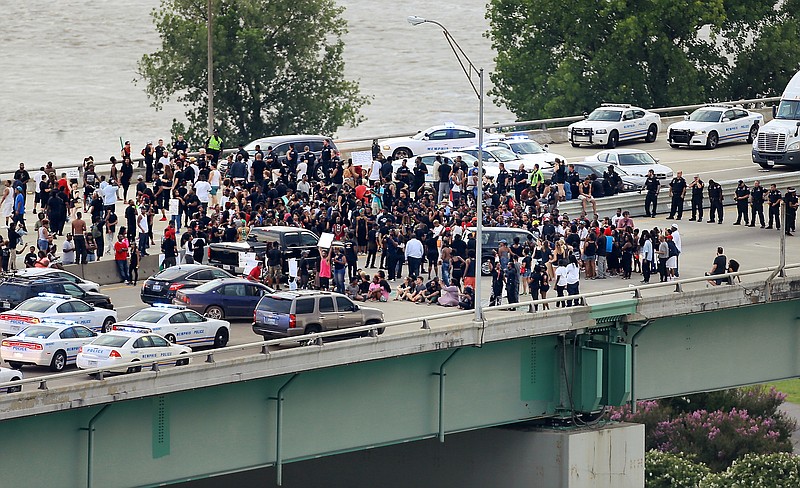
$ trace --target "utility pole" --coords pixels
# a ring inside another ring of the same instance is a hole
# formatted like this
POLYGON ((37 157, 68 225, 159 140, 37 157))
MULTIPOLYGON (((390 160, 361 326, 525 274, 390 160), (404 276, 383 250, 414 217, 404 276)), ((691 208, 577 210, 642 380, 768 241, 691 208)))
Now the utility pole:
POLYGON ((212 0, 207 0, 207 16, 208 20, 207 29, 207 48, 208 52, 207 61, 208 83, 208 134, 209 136, 213 134, 214 126, 214 95, 213 72, 213 25, 212 0))

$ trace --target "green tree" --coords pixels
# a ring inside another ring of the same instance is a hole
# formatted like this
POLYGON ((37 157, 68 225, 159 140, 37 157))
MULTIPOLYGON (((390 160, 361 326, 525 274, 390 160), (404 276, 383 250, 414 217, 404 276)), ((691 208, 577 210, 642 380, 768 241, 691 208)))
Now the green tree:
MULTIPOLYGON (((343 9, 332 0, 213 0, 214 86, 215 123, 227 145, 273 134, 310 133, 332 134, 341 125, 357 125, 362 119, 358 110, 370 100, 360 94, 358 83, 343 78, 343 34, 348 30, 342 16, 343 9)), ((207 0, 162 0, 161 8, 153 10, 152 17, 162 41, 161 50, 143 56, 138 64, 140 77, 146 81, 146 93, 157 109, 174 96, 187 107, 188 139, 196 143, 207 136, 207 0)), ((181 122, 174 121, 173 128, 181 127, 181 122)))
POLYGON ((800 52, 797 48, 797 18, 800 0, 607 0, 599 3, 593 0, 552 1, 544 0, 491 0, 487 13, 490 24, 489 35, 497 52, 493 96, 521 118, 563 116, 594 108, 602 101, 628 102, 647 107, 677 105, 779 92, 800 64, 800 52))

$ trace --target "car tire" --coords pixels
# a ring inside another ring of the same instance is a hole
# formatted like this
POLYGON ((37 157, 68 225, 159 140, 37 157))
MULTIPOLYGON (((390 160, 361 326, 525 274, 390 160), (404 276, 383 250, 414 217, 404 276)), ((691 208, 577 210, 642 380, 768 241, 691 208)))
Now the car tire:
POLYGON ((493 267, 494 269, 494 264, 493 260, 489 259, 486 259, 482 261, 481 266, 481 275, 484 276, 488 276, 491 274, 493 267))
POLYGON ((655 142, 657 138, 658 130, 657 126, 655 124, 651 124, 648 129, 647 134, 645 138, 645 142, 650 143, 651 143, 655 142))
MULTIPOLYGON (((18 385, 20 386, 12 386, 7 388, 7 393, 14 393, 21 392, 22 390, 22 385, 18 385)), ((19 381, 22 379, 19 377, 13 377, 12 376, 11 381, 19 381)))
POLYGON ((176 343, 176 338, 174 334, 166 334, 164 337, 169 343, 174 344, 176 343))
POLYGON ((142 368, 141 366, 132 366, 127 369, 127 373, 136 373, 141 372, 142 368))
MULTIPOLYGON (((184 366, 189 364, 189 358, 181 358, 183 359, 178 359, 176 362, 176 366, 184 366)), ((183 355, 187 353, 185 353, 180 354, 183 355)))
POLYGON ((209 318, 219 320, 224 318, 224 311, 221 307, 214 305, 207 307, 205 312, 205 316, 209 318))
POLYGON ((23 364, 18 362, 9 361, 8 363, 11 369, 20 370, 23 366, 23 364))
POLYGON ((221 348, 226 346, 229 340, 229 333, 227 329, 222 327, 217 330, 215 335, 213 347, 216 348, 221 348))
POLYGON ((392 155, 394 159, 412 158, 413 154, 413 153, 409 148, 405 147, 402 147, 395 149, 392 155))
POLYGON ((676 149, 680 148, 680 145, 676 144, 669 143, 670 147, 676 149))
POLYGON ((67 357, 66 353, 62 350, 58 350, 53 356, 50 366, 50 370, 54 372, 59 372, 63 371, 66 366, 67 362, 67 357))
POLYGON ((308 334, 317 333, 321 332, 322 330, 320 326, 315 324, 314 324, 306 326, 304 333, 304 334, 308 334))
POLYGON ((574 147, 579 147, 580 145, 580 144, 573 142, 571 142, 571 146, 574 147))
POLYGON ((757 123, 755 123, 750 129, 749 134, 748 132, 747 144, 751 144, 756 140, 759 127, 757 123))
POLYGON ((608 149, 615 149, 619 141, 619 136, 617 131, 613 130, 609 135, 609 137, 607 143, 605 147, 608 149))
POLYGON ((706 149, 712 150, 716 148, 718 145, 719 141, 719 137, 717 133, 718 132, 713 131, 708 134, 706 141, 706 149))
POLYGON ((112 317, 107 317, 104 321, 101 328, 101 332, 104 333, 110 332, 112 329, 113 324, 115 323, 115 319, 112 317))

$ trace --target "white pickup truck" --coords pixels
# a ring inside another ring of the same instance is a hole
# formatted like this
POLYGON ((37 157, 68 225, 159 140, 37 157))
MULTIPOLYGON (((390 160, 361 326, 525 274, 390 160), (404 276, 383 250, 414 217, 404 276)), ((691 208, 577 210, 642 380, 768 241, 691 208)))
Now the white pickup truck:
POLYGON ((781 98, 780 104, 773 108, 773 120, 761 127, 753 144, 752 153, 752 161, 767 170, 777 164, 800 167, 800 71, 793 76, 788 84, 781 98))

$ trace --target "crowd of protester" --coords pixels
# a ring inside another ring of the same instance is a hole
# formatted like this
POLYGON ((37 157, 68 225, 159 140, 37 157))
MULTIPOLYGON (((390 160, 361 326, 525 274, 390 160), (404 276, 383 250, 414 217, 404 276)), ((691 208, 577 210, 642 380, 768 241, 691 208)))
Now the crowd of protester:
MULTIPOLYGON (((204 262, 208 244, 245 240, 251 227, 276 225, 301 226, 318 234, 331 233, 338 244, 322 252, 320 260, 302 260, 292 286, 333 289, 359 300, 395 300, 469 308, 474 307, 475 274, 482 264, 475 254, 476 185, 483 184, 484 226, 511 227, 529 230, 533 238, 499 243, 491 271, 491 304, 518 302, 520 295, 547 298, 551 288, 566 299, 557 303, 558 307, 578 303, 568 298, 579 293, 580 279, 632 278, 635 272, 647 284, 656 273, 661 282, 679 277, 678 261, 682 248, 678 224, 662 229, 636 225, 628 212, 618 208, 614 215, 601 217, 595 213, 567 215, 559 211, 558 202, 582 192, 570 166, 557 161, 552 179, 546 179, 539 170, 502 171, 497 178, 479 178, 477 169, 456 158, 453 165, 439 159, 431 169, 418 160, 395 163, 375 150, 371 166, 362 168, 342 160, 327 140, 320 153, 293 147, 280 157, 269 146, 251 153, 241 148, 223 156, 221 140, 215 133, 193 157, 188 143, 180 135, 169 147, 161 140, 142 149, 143 168, 134 167, 128 142, 106 175, 97 173, 92 156, 85 159, 78 180, 57 173, 49 163, 32 179, 22 163, 12 182, 7 180, 0 207, 8 226, 8 239, 2 243, 3 270, 15 267, 16 254, 24 254, 24 266, 44 266, 114 259, 122 282, 136 284, 140 259, 149 254, 163 254, 165 268, 183 262, 204 262), (35 191, 32 213, 38 217, 32 229, 25 223, 25 191, 35 191), (32 232, 36 243, 28 252, 19 246, 32 232), (163 236, 153 233, 155 221, 167 222, 163 236), (433 171, 433 185, 426 184, 427 171, 433 171), (55 241, 64 235, 61 247, 55 241)), ((280 287, 281 253, 274 252, 250 275, 280 287)))

